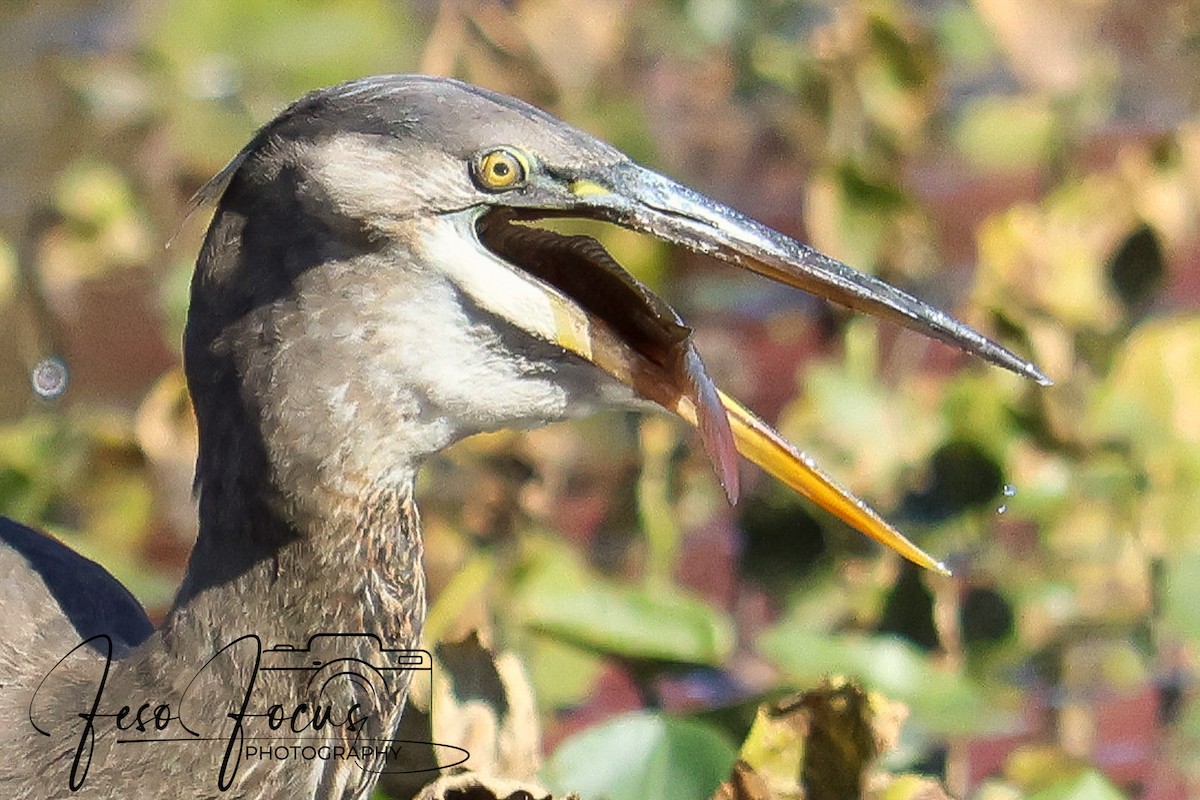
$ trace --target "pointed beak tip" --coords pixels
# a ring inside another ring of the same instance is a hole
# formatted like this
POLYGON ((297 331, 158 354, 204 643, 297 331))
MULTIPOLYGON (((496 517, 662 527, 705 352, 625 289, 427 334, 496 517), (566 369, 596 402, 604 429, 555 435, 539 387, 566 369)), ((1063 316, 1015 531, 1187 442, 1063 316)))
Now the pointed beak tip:
POLYGON ((999 348, 1003 357, 999 359, 988 359, 1022 377, 1032 380, 1040 386, 1045 387, 1054 386, 1054 381, 1041 370, 1032 360, 1021 357, 1010 351, 999 348))

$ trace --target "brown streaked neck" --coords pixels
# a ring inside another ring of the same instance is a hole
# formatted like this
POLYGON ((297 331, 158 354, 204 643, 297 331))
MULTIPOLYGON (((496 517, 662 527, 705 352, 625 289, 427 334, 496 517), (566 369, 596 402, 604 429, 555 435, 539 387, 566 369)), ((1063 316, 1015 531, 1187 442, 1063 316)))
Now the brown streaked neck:
MULTIPOLYGON (((348 501, 326 505, 326 514, 297 526, 258 508, 250 515, 219 514, 207 505, 188 577, 165 623, 141 646, 113 663, 111 674, 96 656, 69 662, 42 691, 67 700, 53 705, 46 722, 56 739, 27 738, 29 758, 50 766, 38 778, 47 785, 65 786, 80 739, 80 716, 88 698, 103 696, 101 712, 112 717, 121 706, 164 704, 175 717, 161 733, 153 726, 132 738, 163 741, 115 747, 119 730, 105 718, 96 735, 97 746, 81 797, 110 797, 113 786, 127 786, 128 776, 161 775, 179 797, 217 797, 218 777, 229 776, 231 797, 274 797, 286 786, 288 797, 367 797, 379 775, 349 759, 251 759, 238 744, 239 761, 223 762, 227 742, 237 742, 232 715, 243 710, 246 739, 285 736, 271 728, 267 716, 272 706, 299 714, 319 702, 337 722, 302 732, 311 744, 392 746, 413 670, 385 669, 396 662, 380 651, 416 648, 425 609, 420 535, 411 482, 348 501), (281 644, 303 651, 304 665, 363 662, 349 671, 327 672, 315 687, 310 678, 324 668, 277 669, 297 662, 272 651, 281 644), (267 524, 250 536, 251 523, 267 524), (359 724, 348 724, 353 709, 359 724)), ((231 505, 270 496, 255 490, 244 498, 227 498, 231 505)), ((212 491, 203 503, 218 504, 227 499, 212 491)))
POLYGON ((356 484, 355 490, 347 494, 348 481, 338 480, 341 491, 334 491, 314 476, 310 482, 282 488, 272 484, 262 451, 252 452, 253 435, 220 436, 217 444, 204 449, 200 467, 200 530, 185 579, 162 631, 167 644, 199 640, 199 647, 218 646, 247 633, 259 634, 265 645, 285 643, 302 646, 309 636, 321 633, 375 633, 387 647, 413 647, 418 643, 425 603, 419 518, 413 499, 413 477, 392 485, 356 484), (220 446, 238 442, 234 452, 220 446))

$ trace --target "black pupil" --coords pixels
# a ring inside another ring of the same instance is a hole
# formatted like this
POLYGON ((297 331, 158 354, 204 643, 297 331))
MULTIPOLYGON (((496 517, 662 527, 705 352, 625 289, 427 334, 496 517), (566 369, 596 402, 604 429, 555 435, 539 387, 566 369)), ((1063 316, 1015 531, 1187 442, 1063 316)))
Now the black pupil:
POLYGON ((510 172, 510 166, 504 162, 498 162, 493 165, 493 173, 498 177, 503 178, 508 176, 510 172))

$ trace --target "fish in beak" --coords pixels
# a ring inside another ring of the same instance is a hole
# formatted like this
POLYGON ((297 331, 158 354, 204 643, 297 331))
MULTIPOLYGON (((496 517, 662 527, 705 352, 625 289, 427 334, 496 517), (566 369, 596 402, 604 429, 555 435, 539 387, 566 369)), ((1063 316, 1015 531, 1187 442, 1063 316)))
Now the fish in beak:
POLYGON ((598 241, 586 236, 561 234, 524 223, 543 218, 569 216, 601 219, 706 254, 852 308, 898 323, 1048 386, 1050 380, 1034 365, 943 312, 882 281, 858 271, 701 194, 627 160, 590 173, 557 173, 554 178, 569 192, 572 202, 544 208, 498 204, 479 218, 476 230, 480 243, 503 260, 554 289, 555 342, 632 387, 636 393, 679 415, 699 430, 703 446, 730 501, 735 503, 739 492, 737 452, 825 510, 922 567, 946 573, 944 565, 921 550, 761 420, 714 385, 695 346, 692 333, 673 309, 616 262, 598 241))
MULTIPOLYGON (((1051 381, 1035 366, 943 312, 882 281, 862 273, 701 194, 637 164, 610 145, 516 99, 444 77, 390 75, 363 79, 307 95, 262 129, 242 152, 196 196, 198 202, 217 198, 246 169, 253 181, 289 180, 284 189, 300 195, 289 216, 303 209, 323 231, 349 234, 344 247, 378 249, 385 241, 413 265, 447 280, 478 309, 549 345, 552 360, 569 353, 611 375, 640 398, 672 411, 697 428, 705 450, 731 503, 739 494, 738 453, 845 522, 923 567, 944 571, 942 565, 914 545, 745 407, 717 389, 707 372, 690 329, 668 304, 619 265, 597 239, 540 228, 538 220, 575 216, 612 223, 721 260, 849 307, 908 327, 1047 386, 1051 381)), ((510 407, 483 400, 462 429, 466 434, 510 424, 548 421, 566 416, 565 393, 556 391, 533 411, 524 393, 510 407)), ((520 362, 501 378, 552 384, 555 364, 530 366, 530 354, 521 351, 520 362)), ((454 408, 438 407, 435 413, 452 416, 477 399, 469 390, 464 397, 450 391, 454 408)), ((448 424, 422 446, 446 446, 458 432, 448 424)), ((591 399, 629 404, 629 391, 591 399)), ((484 337, 482 360, 496 357, 493 338, 484 337)), ((470 324, 470 316, 445 313, 456 324, 470 324)), ((435 369, 421 379, 442 380, 445 374, 435 369)), ((428 308, 405 309, 407 320, 428 308)), ((244 313, 235 303, 228 314, 244 313)))

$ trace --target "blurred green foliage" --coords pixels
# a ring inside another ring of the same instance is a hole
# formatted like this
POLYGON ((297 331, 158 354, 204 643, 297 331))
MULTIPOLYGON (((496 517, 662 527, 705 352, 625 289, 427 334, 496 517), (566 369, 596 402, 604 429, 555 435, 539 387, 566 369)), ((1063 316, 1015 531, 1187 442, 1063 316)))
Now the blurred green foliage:
POLYGON ((631 712, 608 721, 564 742, 546 765, 545 776, 550 788, 563 793, 577 792, 584 797, 604 797, 613 800, 648 800, 652 798, 709 797, 728 774, 736 755, 733 745, 712 727, 691 721, 649 712, 631 712))
MULTIPOLYGON (((551 740, 566 738, 547 763, 554 786, 632 797, 706 798, 727 772, 762 700, 844 673, 909 705, 913 716, 887 767, 938 771, 958 797, 1189 797, 1200 780, 1200 706, 1195 696, 1200 610, 1200 124, 1196 11, 1169 1, 1150 14, 1131 2, 730 0, 450 2, 157 0, 135 6, 56 0, 0 8, 5 74, 0 110, 0 512, 51 531, 112 570, 153 609, 164 609, 183 566, 193 525, 188 488, 194 436, 176 370, 189 273, 205 211, 190 216, 189 196, 277 110, 305 90, 376 71, 423 71, 454 75, 537 102, 658 168, 963 316, 1034 359, 1056 382, 1048 389, 960 359, 939 345, 761 286, 623 231, 599 230, 610 251, 683 308, 719 381, 774 419, 788 436, 955 570, 954 580, 910 573, 844 528, 756 476, 739 513, 726 508, 695 444, 679 427, 615 417, 529 434, 471 440, 429 466, 421 486, 433 600, 428 634, 450 639, 473 627, 493 628, 527 663, 551 740), (36 398, 26 377, 37 360, 57 352, 71 366, 72 388, 57 402, 36 398), (1119 703, 1138 696, 1145 715, 1121 716, 1119 703), (644 702, 657 708, 588 725, 644 702), (977 754, 985 742, 1007 749, 989 762, 977 754)), ((902 778, 877 788, 880 797, 917 796, 918 785, 902 778)))

